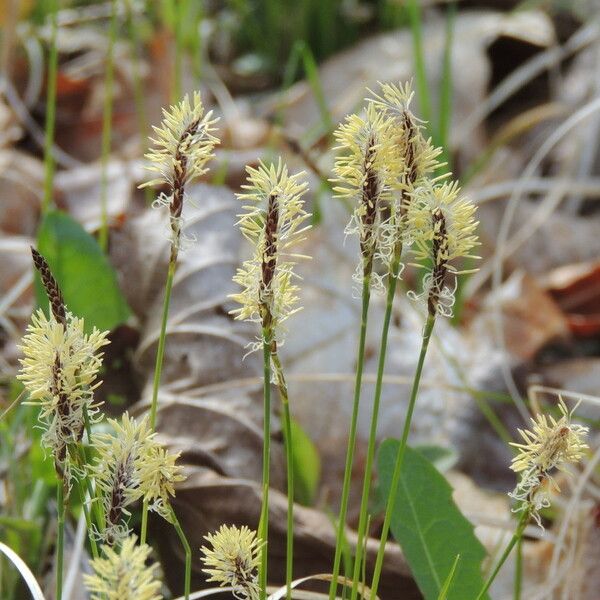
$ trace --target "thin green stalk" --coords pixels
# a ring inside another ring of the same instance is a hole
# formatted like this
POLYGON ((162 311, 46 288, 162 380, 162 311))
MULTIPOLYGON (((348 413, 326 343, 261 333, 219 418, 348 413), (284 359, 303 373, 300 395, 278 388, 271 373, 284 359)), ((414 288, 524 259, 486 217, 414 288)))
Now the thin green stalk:
POLYGON ((93 525, 87 503, 86 495, 82 481, 78 479, 77 484, 86 523, 87 531, 93 558, 98 558, 98 551, 96 539, 95 540, 93 525))
MULTIPOLYGON (((86 471, 84 478, 89 496, 92 502, 96 519, 96 523, 99 531, 103 531, 105 527, 105 517, 103 507, 101 501, 97 497, 92 485, 91 480, 86 471)), ((86 433, 88 440, 88 444, 92 447, 91 429, 91 425, 87 408, 84 407, 84 421, 86 433)), ((79 447, 80 459, 82 461, 82 465, 86 464, 87 460, 83 446, 80 443, 79 447)))
MULTIPOLYGON (((164 356, 167 322, 172 289, 176 266, 176 260, 177 254, 172 254, 172 258, 169 263, 164 297, 162 317, 155 365, 152 396, 150 412, 150 424, 151 432, 155 430, 158 404, 158 396, 164 356)), ((144 500, 142 507, 140 542, 145 543, 147 535, 148 513, 148 502, 144 500)))
POLYGON ((191 558, 192 560, 191 548, 186 536, 182 529, 178 519, 172 507, 171 510, 172 523, 183 546, 185 554, 185 568, 184 591, 184 596, 185 600, 189 600, 191 583, 191 558))
POLYGON ((387 282, 387 291, 386 306, 382 331, 376 381, 366 461, 364 473, 357 538, 356 552, 352 582, 351 600, 356 600, 358 595, 358 589, 361 565, 363 563, 364 549, 363 540, 366 536, 368 517, 368 508, 376 441, 379 411, 386 357, 388 338, 394 298, 399 274, 402 246, 396 249, 387 282))
POLYGON ((264 408, 263 445, 263 460, 262 479, 263 491, 261 513, 259 525, 259 536, 263 543, 261 551, 259 574, 260 600, 266 600, 267 572, 267 549, 268 531, 269 509, 269 479, 270 457, 270 425, 271 403, 271 343, 270 328, 263 327, 262 331, 263 343, 263 355, 264 381, 263 386, 264 408))
MULTIPOLYGON (((431 104, 427 82, 422 33, 422 24, 421 9, 418 0, 409 0, 407 3, 407 8, 412 34, 415 69, 416 85, 418 93, 419 104, 424 121, 432 124, 431 116, 432 116, 431 104)), ((438 136, 433 136, 436 140, 438 136)))
POLYGON ((516 555, 516 560, 514 582, 514 600, 521 600, 522 579, 523 575, 523 541, 522 536, 517 540, 516 555))
POLYGON ((106 67, 104 83, 103 124, 102 129, 101 152, 101 186, 100 191, 101 213, 101 221, 99 235, 99 244, 103 251, 106 252, 108 243, 108 220, 107 201, 108 179, 108 160, 111 148, 111 138, 113 103, 114 63, 114 47, 116 38, 117 20, 117 13, 115 0, 111 1, 111 16, 109 32, 109 37, 106 60, 106 67))
POLYGON ((271 356, 275 372, 282 407, 283 417, 283 434, 286 457, 287 483, 287 527, 286 550, 286 596, 287 600, 291 600, 291 585, 293 578, 293 552, 294 530, 294 519, 293 515, 294 505, 294 480, 293 457, 293 444, 288 390, 280 360, 276 349, 271 356))
POLYGON ((181 0, 175 3, 175 68, 174 70, 175 74, 172 91, 172 102, 176 102, 181 98, 182 94, 183 52, 184 41, 183 28, 183 24, 184 18, 188 11, 188 4, 186 0, 181 0))
MULTIPOLYGON (((138 121, 138 125, 142 141, 142 150, 144 153, 147 148, 148 132, 148 121, 145 100, 144 84, 140 70, 141 55, 140 50, 140 37, 136 19, 134 19, 132 4, 128 3, 128 12, 127 21, 129 36, 133 49, 134 55, 132 64, 132 68, 135 110, 138 121)), ((144 187, 144 194, 147 205, 153 202, 153 193, 151 187, 144 187)))
POLYGON ((64 482, 61 478, 58 482, 56 498, 58 515, 57 520, 57 525, 58 531, 56 547, 56 576, 55 599, 58 600, 62 600, 63 574, 64 540, 65 507, 64 486, 64 482))
POLYGON ((370 298, 370 272, 363 278, 361 323, 357 357, 357 362, 354 391, 353 407, 346 456, 345 468, 341 501, 336 538, 336 546, 329 595, 330 600, 335 600, 344 538, 344 531, 349 497, 351 476, 356 442, 356 436, 363 372, 367 323, 370 298))
POLYGON ((53 186, 55 165, 54 161, 53 148, 55 131, 56 111, 57 81, 58 59, 58 51, 56 42, 57 38, 57 22, 58 0, 51 0, 49 10, 51 21, 50 52, 48 66, 48 77, 45 122, 44 163, 45 176, 44 177, 44 193, 42 201, 41 210, 43 214, 47 212, 53 202, 53 186))
POLYGON ((518 523, 517 528, 494 569, 476 598, 476 600, 481 600, 485 595, 491 586, 497 575, 506 561, 513 548, 521 538, 530 516, 529 511, 525 509, 518 523))
POLYGON ((456 13, 456 4, 452 1, 447 9, 446 24, 446 34, 443 59, 443 63, 439 109, 439 135, 438 144, 443 148, 442 161, 447 164, 443 167, 444 172, 448 172, 452 170, 451 157, 448 147, 448 140, 452 110, 452 49, 455 17, 456 13))
POLYGON ((153 432, 155 430, 158 402, 158 395, 163 363, 165 346, 166 332, 171 295, 176 266, 176 260, 170 260, 167 276, 163 306, 161 325, 156 358, 153 385, 153 389, 150 413, 150 427, 153 432))
POLYGON ((142 511, 140 533, 140 543, 143 544, 145 543, 147 538, 148 516, 149 505, 147 500, 145 498, 142 505, 142 511))
POLYGON ((387 503, 381 536, 371 588, 372 597, 376 596, 385 554, 385 547, 388 537, 390 524, 395 504, 402 465, 417 397, 424 363, 429 343, 435 323, 435 315, 428 314, 423 333, 421 349, 413 382, 409 404, 393 473, 389 497, 387 503))

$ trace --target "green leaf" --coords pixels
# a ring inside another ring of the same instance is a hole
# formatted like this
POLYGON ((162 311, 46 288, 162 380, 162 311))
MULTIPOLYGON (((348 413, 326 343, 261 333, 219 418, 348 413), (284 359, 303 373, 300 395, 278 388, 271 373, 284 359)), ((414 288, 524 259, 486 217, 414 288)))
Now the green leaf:
POLYGON ((420 445, 413 448, 421 454, 438 469, 442 473, 452 468, 458 462, 458 454, 452 449, 434 445, 420 445))
MULTIPOLYGON (((447 600, 463 600, 476 597, 483 586, 481 563, 487 553, 475 536, 472 525, 460 512, 452 499, 452 488, 435 467, 419 451, 406 447, 394 512, 391 521, 391 531, 403 550, 417 584, 427 600, 437 600, 452 570, 457 554, 461 558, 446 596, 447 600)), ((382 492, 388 498, 399 444, 398 440, 386 440, 381 445, 378 457, 378 471, 382 492)))
POLYGON ((294 497, 297 502, 304 505, 310 505, 314 500, 319 485, 321 470, 320 457, 317 450, 312 441, 298 422, 293 419, 291 420, 292 442, 293 476, 294 478, 294 497))
MULTIPOLYGON (((60 287, 69 310, 74 314, 85 319, 86 330, 90 331, 94 325, 101 330, 111 330, 129 317, 130 310, 119 288, 115 272, 96 240, 68 215, 59 211, 51 211, 46 214, 41 224, 38 235, 38 250, 46 259, 60 287)), ((39 281, 36 287, 36 294, 39 305, 47 309, 48 301, 39 281)))

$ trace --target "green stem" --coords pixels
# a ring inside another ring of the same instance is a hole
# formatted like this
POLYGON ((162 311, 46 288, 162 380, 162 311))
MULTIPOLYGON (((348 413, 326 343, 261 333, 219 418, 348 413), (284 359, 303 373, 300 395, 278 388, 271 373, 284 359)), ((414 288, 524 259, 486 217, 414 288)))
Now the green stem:
POLYGON ((181 0, 175 3, 175 71, 174 86, 172 92, 172 103, 178 101, 182 95, 183 48, 184 44, 183 35, 183 20, 188 11, 188 4, 185 0, 181 0))
POLYGON ((352 582, 351 600, 356 600, 358 595, 358 588, 364 549, 363 541, 366 536, 368 517, 368 507, 375 450, 379 411, 386 357, 389 330, 392 312, 393 302, 397 285, 400 266, 401 246, 395 252, 392 265, 388 276, 386 306, 381 338, 375 390, 365 468, 364 473, 357 538, 356 552, 352 582))
POLYGON ((170 260, 166 283, 160 332, 155 366, 152 397, 150 413, 150 427, 153 432, 155 430, 158 402, 158 394, 163 364, 168 316, 170 302, 176 264, 176 260, 170 260))
POLYGON ((184 596, 185 600, 189 600, 191 583, 191 548, 178 520, 174 510, 171 506, 171 516, 173 520, 172 523, 183 546, 185 554, 185 568, 184 591, 184 596))
POLYGON ((481 600, 485 595, 491 586, 497 575, 506 561, 513 548, 521 538, 530 516, 529 510, 525 510, 522 515, 518 523, 517 528, 499 560, 496 566, 479 593, 476 600, 481 600))
POLYGON ((417 397, 424 363, 435 322, 435 315, 428 314, 423 333, 421 349, 413 382, 409 404, 393 473, 390 491, 386 506, 384 521, 381 536, 371 588, 372 597, 376 596, 385 554, 385 547, 388 537, 390 524, 395 504, 402 465, 417 397))
POLYGON ((294 519, 293 515, 294 507, 294 480, 293 447, 291 417, 288 390, 280 360, 276 350, 271 354, 281 402, 283 414, 283 423, 284 427, 283 432, 286 457, 287 483, 287 495, 288 499, 287 512, 286 564, 286 596, 287 600, 291 600, 291 585, 293 578, 293 552, 294 530, 294 519))
POLYGON ((142 510, 141 522, 140 533, 140 543, 143 544, 145 543, 147 538, 148 516, 148 502, 145 498, 143 501, 142 510))
POLYGON ((98 558, 98 552, 97 543, 94 534, 94 530, 92 521, 90 513, 87 504, 87 499, 82 480, 78 480, 77 485, 86 522, 87 531, 93 558, 98 558))
MULTIPOLYGON (((426 75, 426 70, 422 31, 422 20, 420 4, 418 0, 409 0, 407 4, 407 8, 412 34, 414 62, 417 89, 420 109, 423 116, 423 120, 430 124, 430 126, 433 130, 432 120, 431 118, 432 114, 430 98, 426 75)), ((436 141, 438 136, 432 134, 436 141)))
POLYGON ((101 214, 101 221, 99 235, 99 244, 103 251, 106 252, 108 243, 108 221, 107 200, 108 178, 108 160, 111 148, 111 132, 112 122, 113 100, 114 66, 114 48, 116 36, 117 20, 117 13, 115 1, 111 1, 111 15, 108 46, 107 51, 104 84, 103 123, 102 129, 101 152, 101 185, 100 192, 101 214))
POLYGON ((62 600, 63 572, 64 540, 65 505, 64 488, 64 481, 59 478, 57 489, 57 494, 56 498, 58 515, 57 520, 57 525, 58 531, 56 549, 56 577, 55 600, 62 600))
POLYGON ((263 492, 261 512, 259 527, 259 536, 263 544, 261 550, 259 574, 260 600, 266 600, 267 572, 267 551, 269 508, 269 479, 270 457, 270 423, 271 403, 270 399, 271 395, 271 335, 270 328, 263 327, 262 331, 263 343, 263 362, 264 374, 263 391, 264 403, 263 460, 262 478, 263 492))
MULTIPOLYGON (((103 531, 105 528, 105 517, 102 502, 97 496, 94 489, 90 478, 85 471, 84 481, 85 480, 87 491, 90 497, 95 515, 97 527, 99 531, 103 531)), ((84 408, 84 423, 89 446, 93 448, 91 433, 91 425, 87 408, 84 408)), ((80 460, 82 461, 82 465, 86 465, 87 461, 84 448, 80 443, 79 448, 80 460)))
MULTIPOLYGON (((140 37, 136 20, 134 17, 132 4, 128 2, 128 15, 127 22, 129 35, 133 49, 134 55, 132 65, 135 110, 138 120, 138 125, 141 137, 141 144, 142 152, 146 152, 148 141, 148 121, 145 100, 144 84, 140 70, 141 55, 140 48, 140 37)), ((144 187, 145 202, 149 205, 153 202, 153 193, 151 187, 144 187)))
POLYGON ((44 179, 44 193, 41 208, 43 214, 47 212, 53 202, 53 185, 55 165, 54 163, 53 148, 55 132, 56 108, 57 84, 58 56, 58 51, 56 42, 57 36, 57 22, 58 0, 52 0, 50 4, 51 22, 50 52, 48 66, 48 77, 45 122, 44 163, 45 176, 44 179))
POLYGON ((522 543, 523 541, 522 536, 517 540, 516 556, 516 560, 514 582, 514 600, 521 600, 522 577, 523 575, 523 547, 522 543))
POLYGON ((357 363, 354 390, 353 407, 346 456, 345 468, 340 509, 337 526, 336 545, 329 596, 330 600, 335 600, 344 538, 344 531, 349 497, 351 477, 356 441, 356 434, 358 418, 364 361, 366 334, 370 296, 370 271, 363 278, 361 323, 357 357, 357 363))

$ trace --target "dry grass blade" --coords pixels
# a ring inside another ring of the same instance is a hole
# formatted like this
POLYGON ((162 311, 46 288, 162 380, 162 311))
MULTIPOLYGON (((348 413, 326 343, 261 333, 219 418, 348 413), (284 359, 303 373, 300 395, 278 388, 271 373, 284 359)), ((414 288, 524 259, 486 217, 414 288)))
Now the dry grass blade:
POLYGON ((18 570, 26 584, 32 596, 33 600, 45 600, 43 593, 33 574, 23 560, 10 548, 0 541, 0 552, 2 552, 15 567, 18 570))

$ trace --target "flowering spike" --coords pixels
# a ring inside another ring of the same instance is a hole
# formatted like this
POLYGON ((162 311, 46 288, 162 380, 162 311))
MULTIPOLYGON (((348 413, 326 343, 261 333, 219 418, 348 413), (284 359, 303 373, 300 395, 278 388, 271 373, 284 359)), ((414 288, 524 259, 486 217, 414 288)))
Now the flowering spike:
POLYGON ((350 114, 334 133, 337 143, 335 150, 338 151, 334 166, 334 192, 337 197, 351 201, 356 208, 346 229, 346 234, 358 234, 361 256, 361 263, 355 277, 361 283, 366 276, 372 277, 373 260, 381 251, 380 246, 384 235, 387 218, 384 214, 385 208, 393 199, 393 193, 399 184, 399 173, 404 172, 404 161, 394 128, 394 122, 370 102, 364 115, 350 114))
POLYGON ((514 511, 528 510, 540 526, 539 510, 550 505, 549 492, 553 490, 561 492, 551 474, 556 469, 565 471, 565 465, 577 463, 582 457, 584 450, 588 447, 584 440, 589 428, 570 422, 576 406, 570 412, 560 396, 558 408, 562 416, 558 419, 542 414, 531 420, 531 430, 518 430, 525 443, 511 443, 512 446, 518 449, 518 454, 512 460, 511 469, 522 476, 515 489, 508 495, 520 503, 514 511))
POLYGON ((245 526, 241 527, 222 525, 216 533, 204 537, 211 544, 212 548, 204 546, 200 549, 204 555, 201 559, 205 566, 203 572, 209 575, 208 582, 218 582, 220 586, 233 586, 235 597, 244 600, 259 600, 259 589, 257 573, 260 561, 259 552, 263 544, 256 536, 256 532, 245 526))
POLYGON ((172 105, 169 110, 163 109, 163 121, 161 127, 153 127, 156 137, 151 139, 155 147, 144 156, 151 162, 147 169, 160 175, 140 187, 166 184, 170 190, 165 194, 161 194, 155 204, 159 206, 168 206, 170 214, 172 250, 172 261, 176 256, 181 237, 182 224, 181 219, 186 187, 191 181, 205 174, 208 170, 206 165, 213 156, 213 149, 220 142, 213 134, 217 120, 212 118, 212 111, 206 114, 199 93, 195 92, 191 101, 187 94, 179 104, 172 105))
POLYGON ((101 332, 94 328, 91 334, 84 334, 84 320, 73 316, 70 312, 65 312, 65 324, 58 322, 54 316, 46 317, 41 309, 33 315, 20 347, 24 356, 20 361, 22 367, 18 377, 23 383, 32 401, 40 402, 40 418, 45 430, 41 443, 52 452, 57 472, 61 478, 68 478, 68 446, 80 441, 83 433, 85 412, 91 417, 98 411, 93 399, 93 391, 101 384, 96 380, 102 361, 102 354, 98 352, 103 346, 109 343, 107 339, 108 332, 101 332))
POLYGON ((288 252, 289 248, 303 240, 303 233, 310 227, 305 223, 310 216, 305 210, 302 197, 307 190, 307 183, 300 180, 305 172, 289 176, 287 168, 280 159, 277 164, 268 166, 261 162, 258 168, 247 167, 248 184, 242 186, 245 191, 237 196, 244 202, 245 213, 239 215, 239 224, 242 234, 253 243, 255 250, 252 258, 244 263, 232 279, 242 287, 242 292, 229 296, 242 306, 232 311, 236 318, 260 323, 263 327, 274 330, 274 342, 282 338, 281 324, 296 310, 298 287, 292 282, 295 259, 300 256, 288 252))
POLYGON ((46 260, 35 248, 31 247, 31 251, 34 264, 40 275, 42 283, 50 301, 51 310, 57 322, 66 327, 66 309, 62 293, 54 277, 46 260))
POLYGON ((154 577, 158 566, 154 563, 146 565, 151 553, 151 549, 147 544, 136 545, 137 539, 134 535, 125 539, 118 550, 108 546, 103 547, 104 556, 91 560, 90 564, 94 573, 84 575, 84 584, 91 594, 91 600, 162 600, 163 596, 160 594, 161 582, 154 577))
POLYGON ((107 420, 115 434, 97 434, 96 439, 97 458, 92 470, 98 487, 102 492, 102 500, 107 518, 107 526, 100 536, 111 546, 131 533, 124 519, 130 515, 128 507, 138 499, 144 498, 152 509, 171 523, 172 519, 169 501, 171 496, 175 495, 174 484, 184 479, 181 473, 181 468, 174 463, 180 454, 170 454, 156 439, 156 434, 150 431, 147 416, 138 422, 124 412, 120 421, 112 419, 107 420))
POLYGON ((415 298, 425 297, 429 314, 433 316, 437 313, 447 316, 451 316, 455 290, 447 285, 448 274, 455 276, 461 272, 453 265, 452 261, 473 256, 470 252, 479 242, 475 233, 478 223, 474 220, 475 207, 471 202, 459 196, 460 190, 457 182, 437 184, 430 182, 423 182, 413 193, 407 216, 407 237, 413 242, 412 251, 419 262, 431 261, 431 269, 424 279, 424 291, 421 296, 411 295, 415 298))

